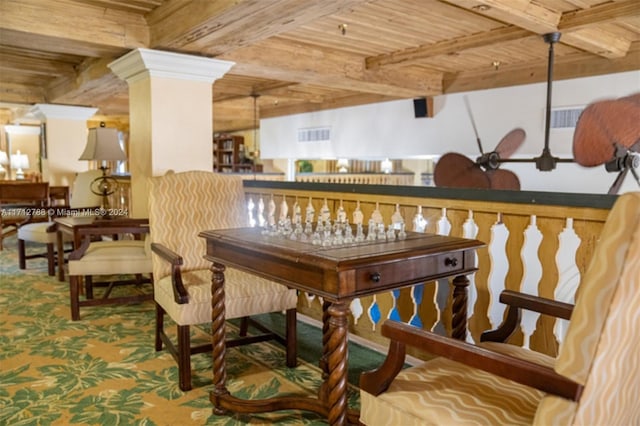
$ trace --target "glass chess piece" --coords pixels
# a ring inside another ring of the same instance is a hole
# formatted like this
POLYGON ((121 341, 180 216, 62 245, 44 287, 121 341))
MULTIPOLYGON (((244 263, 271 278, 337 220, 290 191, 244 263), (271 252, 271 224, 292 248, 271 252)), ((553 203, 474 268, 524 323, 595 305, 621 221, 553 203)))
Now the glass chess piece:
POLYGON ((400 230, 398 233, 397 237, 399 240, 403 240, 406 239, 407 235, 405 229, 405 224, 403 223, 402 222, 400 230))
POLYGON ((380 211, 379 210, 379 203, 376 203, 376 205, 375 209, 372 213, 371 217, 371 221, 372 219, 376 225, 377 224, 383 223, 383 217, 380 211))
POLYGON ((373 219, 369 219, 367 230, 366 240, 369 241, 374 241, 376 240, 377 226, 374 221, 373 219))
POLYGON ((265 205, 262 197, 260 197, 258 204, 258 212, 257 214, 258 226, 262 228, 265 226, 265 222, 266 222, 264 214, 265 205))
POLYGON ((379 240, 384 241, 388 238, 387 237, 385 230, 385 226, 384 223, 381 223, 377 225, 377 233, 376 238, 379 240))
POLYGON ((347 222, 344 229, 345 231, 344 240, 343 240, 345 244, 351 244, 354 240, 352 227, 350 226, 348 222, 347 222))
POLYGON ((365 240, 365 237, 362 223, 358 223, 356 226, 356 234, 354 238, 355 242, 361 242, 365 240))
POLYGON ((355 209, 353 213, 353 222, 356 226, 358 225, 362 225, 363 223, 364 216, 360 208, 360 201, 357 201, 357 204, 355 209))
POLYGON ((389 242, 397 240, 396 239, 395 226, 393 223, 388 226, 388 229, 386 233, 386 240, 389 242))

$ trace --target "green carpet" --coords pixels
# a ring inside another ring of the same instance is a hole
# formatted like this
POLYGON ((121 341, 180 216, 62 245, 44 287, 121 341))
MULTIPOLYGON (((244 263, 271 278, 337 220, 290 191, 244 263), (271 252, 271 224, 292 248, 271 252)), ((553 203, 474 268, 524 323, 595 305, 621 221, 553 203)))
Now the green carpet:
MULTIPOLYGON (((28 261, 27 270, 18 270, 15 238, 5 239, 5 248, 0 254, 0 386, 0 425, 158 425, 327 424, 317 414, 293 410, 267 414, 223 416, 213 415, 208 396, 211 386, 211 357, 207 353, 192 357, 194 390, 181 392, 177 385, 177 365, 167 351, 155 352, 153 342, 154 310, 152 301, 134 305, 102 306, 81 308, 81 321, 70 322, 68 284, 46 275, 46 262, 42 259, 28 261)), ((299 366, 291 370, 284 364, 284 349, 276 343, 262 343, 227 349, 227 386, 231 393, 241 398, 262 398, 288 394, 315 395, 321 380, 317 363, 321 348, 321 332, 317 327, 298 321, 299 366)), ((382 362, 383 356, 359 345, 349 344, 350 383, 356 384, 361 371, 374 368, 382 362)), ((258 319, 282 330, 284 319, 282 315, 271 314, 258 319)), ((359 407, 358 389, 351 385, 348 404, 354 409, 359 407)), ((204 327, 193 330, 194 339, 209 339, 204 327)), ((238 329, 229 321, 228 332, 233 333, 238 329)), ((126 286, 118 291, 128 291, 126 286)))

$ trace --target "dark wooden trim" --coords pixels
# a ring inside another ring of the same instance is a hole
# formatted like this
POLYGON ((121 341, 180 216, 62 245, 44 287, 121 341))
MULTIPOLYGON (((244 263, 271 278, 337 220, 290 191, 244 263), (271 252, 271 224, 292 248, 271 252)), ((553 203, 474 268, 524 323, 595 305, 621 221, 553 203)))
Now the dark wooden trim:
POLYGON ((478 201, 501 202, 520 204, 531 204, 570 207, 582 207, 610 209, 617 198, 617 195, 599 194, 557 193, 552 192, 492 190, 445 188, 414 186, 322 183, 243 180, 244 188, 262 188, 313 191, 330 192, 344 192, 358 194, 395 195, 441 199, 457 199, 469 201, 478 201))

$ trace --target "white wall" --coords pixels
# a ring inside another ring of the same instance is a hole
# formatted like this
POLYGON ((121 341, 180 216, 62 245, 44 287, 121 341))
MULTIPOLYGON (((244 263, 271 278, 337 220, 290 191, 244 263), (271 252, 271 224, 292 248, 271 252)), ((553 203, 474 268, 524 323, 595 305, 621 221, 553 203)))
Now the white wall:
MULTIPOLYGON (((435 117, 414 119, 413 103, 410 99, 261 120, 260 133, 262 158, 318 159, 343 157, 363 159, 406 158, 429 155, 439 155, 452 151, 462 153, 474 158, 479 154, 476 139, 464 99, 468 99, 484 150, 491 151, 505 134, 514 128, 522 127, 528 136, 516 156, 526 158, 540 155, 544 142, 544 112, 546 104, 546 83, 439 96, 434 99, 435 117), (332 142, 317 143, 296 141, 298 128, 330 126, 332 131, 332 142)), ((604 193, 615 178, 615 174, 607 173, 604 168, 586 169, 574 164, 559 164, 554 172, 538 172, 532 163, 502 165, 518 173, 524 190, 604 193)), ((552 107, 583 106, 601 99, 616 98, 640 91, 640 70, 610 75, 554 82, 552 88, 552 107)), ((550 134, 550 148, 553 156, 567 158, 572 156, 573 130, 552 130, 550 134)), ((623 191, 640 189, 630 176, 626 179, 623 191)))

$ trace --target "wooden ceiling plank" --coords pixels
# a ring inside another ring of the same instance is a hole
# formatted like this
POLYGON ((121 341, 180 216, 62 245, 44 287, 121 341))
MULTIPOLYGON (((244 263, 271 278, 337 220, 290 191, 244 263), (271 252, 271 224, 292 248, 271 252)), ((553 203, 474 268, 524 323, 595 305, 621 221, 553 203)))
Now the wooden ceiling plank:
POLYGON ((540 34, 556 31, 561 17, 561 13, 545 7, 533 0, 442 0, 448 3, 499 21, 526 29, 532 32, 540 34))
POLYGON ((268 40, 243 49, 236 50, 229 56, 222 55, 221 59, 235 60, 236 64, 231 70, 233 74, 244 75, 302 83, 311 83, 332 88, 390 96, 410 97, 437 94, 441 89, 441 75, 437 73, 416 72, 409 70, 400 71, 383 69, 379 70, 366 70, 362 59, 341 52, 320 50, 313 46, 287 42, 282 40, 268 40))
POLYGON ((376 69, 382 66, 393 65, 405 65, 412 64, 433 56, 454 54, 464 50, 481 47, 491 44, 501 43, 526 37, 531 34, 529 31, 513 26, 509 26, 482 33, 444 41, 430 45, 425 45, 414 48, 407 49, 389 54, 366 58, 366 65, 367 69, 376 69))
MULTIPOLYGON (((13 31, 78 43, 107 46, 111 48, 126 49, 148 46, 149 37, 148 28, 142 16, 120 12, 105 13, 104 9, 88 6, 82 6, 75 2, 63 0, 50 1, 46 0, 2 0, 0 4, 0 29, 13 31)), ((50 49, 56 49, 54 44, 50 49)), ((61 48, 65 43, 60 43, 61 48)))
POLYGON ((62 62, 36 58, 5 54, 7 53, 0 52, 0 70, 4 70, 6 72, 11 72, 28 73, 32 75, 40 75, 56 77, 57 76, 74 73, 74 69, 72 64, 67 64, 62 62))
POLYGON ((562 37, 563 43, 591 52, 603 57, 611 59, 624 57, 627 53, 631 44, 630 40, 612 35, 605 31, 595 28, 582 28, 577 31, 572 31, 562 37))
POLYGON ((561 18, 558 27, 559 31, 575 30, 595 24, 601 24, 640 15, 640 2, 636 0, 629 0, 603 4, 587 9, 564 13, 561 18))
POLYGON ((267 2, 260 2, 245 0, 191 1, 170 0, 149 14, 148 21, 153 22, 151 30, 151 45, 188 51, 199 51, 209 55, 218 55, 240 47, 248 46, 265 39, 293 29, 310 22, 362 3, 368 0, 343 0, 338 2, 322 0, 274 0, 267 2), (175 2, 181 2, 183 6, 164 18, 155 18, 163 15, 165 8, 175 8, 175 2))
MULTIPOLYGON (((448 74, 444 76, 444 93, 455 93, 501 87, 545 82, 547 78, 547 64, 537 61, 528 64, 524 63, 516 66, 501 68, 499 72, 489 70, 481 72, 465 72, 454 74, 448 74)), ((571 54, 556 58, 554 65, 554 80, 586 77, 630 71, 640 70, 640 63, 637 58, 640 53, 640 42, 633 42, 626 56, 618 59, 608 59, 581 52, 571 54)))
POLYGON ((21 84, 15 84, 7 82, 3 78, 0 82, 0 98, 2 102, 11 103, 19 103, 32 104, 45 102, 44 92, 41 87, 21 84))

